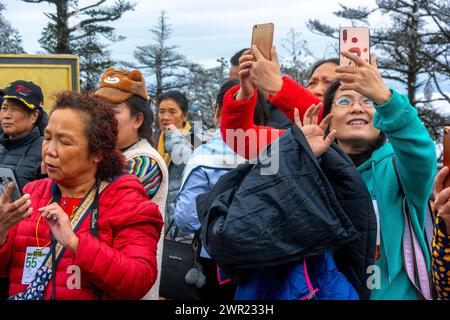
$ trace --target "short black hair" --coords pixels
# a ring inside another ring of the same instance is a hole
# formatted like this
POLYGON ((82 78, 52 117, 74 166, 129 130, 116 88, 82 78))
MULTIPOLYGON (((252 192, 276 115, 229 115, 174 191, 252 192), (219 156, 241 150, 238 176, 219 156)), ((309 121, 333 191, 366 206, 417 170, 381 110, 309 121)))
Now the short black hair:
POLYGON ((230 59, 230 61, 231 65, 236 67, 239 66, 239 59, 243 53, 247 50, 249 50, 249 48, 244 48, 235 53, 230 59))
POLYGON ((307 74, 308 76, 308 80, 311 78, 315 70, 322 65, 328 63, 333 63, 339 66, 339 59, 337 58, 330 58, 328 59, 322 59, 315 62, 309 70, 307 74))
MULTIPOLYGON (((269 116, 264 96, 262 92, 258 90, 257 95, 257 101, 255 106, 254 115, 253 119, 255 124, 258 125, 263 126, 267 124, 269 116)), ((224 97, 227 91, 236 85, 240 84, 239 80, 229 80, 223 84, 219 90, 216 100, 216 108, 223 108, 223 103, 224 97)))
POLYGON ((222 109, 224 97, 226 92, 233 87, 239 84, 239 80, 230 80, 226 82, 220 87, 220 88, 216 98, 216 106, 222 109))
POLYGON ((266 101, 265 97, 262 91, 258 90, 257 91, 257 100, 254 112, 254 117, 253 117, 255 125, 264 126, 267 124, 269 117, 268 107, 266 101))
POLYGON ((336 80, 331 83, 327 89, 324 94, 323 105, 323 113, 322 118, 324 118, 329 114, 331 113, 331 110, 335 95, 337 91, 341 84, 340 80, 336 80))
POLYGON ((187 97, 182 93, 181 92, 176 90, 172 90, 163 94, 158 97, 158 101, 157 104, 159 108, 160 103, 165 100, 170 99, 177 103, 177 104, 180 108, 183 114, 187 114, 189 110, 189 105, 187 97))

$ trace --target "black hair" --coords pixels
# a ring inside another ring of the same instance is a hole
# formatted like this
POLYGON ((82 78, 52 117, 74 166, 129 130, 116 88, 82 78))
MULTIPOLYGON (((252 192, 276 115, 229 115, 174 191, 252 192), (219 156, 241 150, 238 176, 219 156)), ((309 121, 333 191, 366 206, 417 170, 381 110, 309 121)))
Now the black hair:
POLYGON ((338 67, 339 63, 339 59, 337 58, 330 58, 328 59, 322 59, 315 62, 308 71, 307 73, 308 77, 308 81, 310 79, 317 68, 324 64, 329 63, 333 63, 337 65, 338 67))
POLYGON ((220 87, 220 88, 216 98, 216 106, 220 108, 222 108, 223 104, 223 100, 226 92, 233 87, 239 84, 239 80, 230 80, 226 82, 220 87))
POLYGON ((158 103, 157 101, 158 108, 162 101, 169 99, 173 100, 179 106, 181 110, 184 115, 188 113, 189 109, 189 106, 187 97, 182 93, 178 91, 174 90, 165 93, 158 97, 158 103))
MULTIPOLYGON (((268 113, 266 104, 264 96, 262 92, 258 91, 257 101, 254 112, 254 123, 257 125, 266 125, 268 121, 268 113)), ((222 108, 223 104, 224 97, 227 91, 233 87, 239 84, 239 80, 229 80, 222 85, 217 96, 216 101, 216 108, 222 108)))
POLYGON ((155 147, 155 145, 153 137, 154 119, 155 119, 154 113, 152 109, 152 104, 153 106, 154 102, 153 100, 149 100, 148 105, 149 110, 148 113, 149 118, 148 119, 150 136, 147 139, 152 146, 155 147))
POLYGON ((139 127, 138 132, 139 138, 145 138, 149 143, 153 145, 152 132, 153 118, 153 114, 147 101, 143 97, 135 95, 133 95, 125 101, 130 110, 131 116, 136 116, 141 112, 143 116, 143 121, 141 126, 139 127))
POLYGON ((230 59, 230 61, 231 65, 236 67, 239 66, 239 59, 243 53, 247 50, 249 50, 249 48, 244 48, 235 53, 230 59))
POLYGON ((269 116, 268 108, 267 106, 265 97, 262 91, 258 90, 257 101, 254 112, 254 123, 257 125, 264 126, 267 124, 269 116))
POLYGON ((327 89, 324 94, 323 105, 323 113, 322 117, 324 118, 329 114, 330 114, 332 106, 336 92, 340 86, 341 84, 339 80, 336 80, 331 83, 327 89))
POLYGON ((36 125, 38 128, 41 136, 44 136, 45 128, 47 127, 48 121, 48 115, 44 109, 39 109, 39 114, 38 118, 36 122, 36 125))
MULTIPOLYGON (((336 81, 332 82, 324 94, 323 105, 323 113, 322 118, 325 118, 329 113, 330 115, 331 111, 334 99, 337 91, 341 84, 342 83, 338 80, 334 80, 336 81)), ((380 131, 380 134, 373 145, 371 145, 372 149, 375 150, 382 146, 385 143, 386 139, 384 132, 380 131)), ((328 134, 330 130, 330 126, 326 129, 326 134, 328 134)))

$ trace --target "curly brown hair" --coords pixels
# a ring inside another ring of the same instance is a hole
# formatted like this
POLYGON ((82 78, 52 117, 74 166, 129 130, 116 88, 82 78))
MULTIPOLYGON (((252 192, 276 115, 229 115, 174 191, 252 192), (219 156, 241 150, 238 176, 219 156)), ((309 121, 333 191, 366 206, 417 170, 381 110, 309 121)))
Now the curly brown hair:
POLYGON ((116 149, 116 145, 118 137, 118 124, 113 111, 111 104, 106 101, 95 96, 91 93, 85 93, 81 94, 73 91, 66 91, 56 94, 52 114, 55 110, 62 109, 69 109, 83 113, 85 126, 84 131, 88 141, 88 151, 89 155, 98 154, 102 159, 98 165, 96 177, 103 180, 109 179, 124 173, 125 161, 124 157, 120 151, 116 149))

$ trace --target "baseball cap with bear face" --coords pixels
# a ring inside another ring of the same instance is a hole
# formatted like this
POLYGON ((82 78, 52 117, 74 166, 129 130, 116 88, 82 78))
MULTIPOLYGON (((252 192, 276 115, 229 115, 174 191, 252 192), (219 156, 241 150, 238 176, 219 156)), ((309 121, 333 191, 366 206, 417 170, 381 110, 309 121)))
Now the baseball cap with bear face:
POLYGON ((145 82, 141 72, 137 70, 117 70, 113 67, 109 67, 101 77, 99 88, 95 93, 95 95, 111 102, 111 103, 118 104, 122 103, 129 99, 133 94, 141 97, 148 101, 149 99, 145 82))

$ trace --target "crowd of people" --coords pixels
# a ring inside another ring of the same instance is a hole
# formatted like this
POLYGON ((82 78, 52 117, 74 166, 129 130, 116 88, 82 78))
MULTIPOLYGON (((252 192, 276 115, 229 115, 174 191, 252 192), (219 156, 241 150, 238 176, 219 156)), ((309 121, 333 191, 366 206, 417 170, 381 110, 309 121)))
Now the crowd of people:
POLYGON ((407 96, 388 87, 378 71, 375 55, 367 62, 348 52, 339 53, 354 62, 349 66, 339 66, 339 58, 317 61, 310 70, 306 87, 281 72, 276 49, 272 48, 269 60, 254 46, 239 51, 232 57, 229 78, 219 89, 214 110, 215 133, 206 140, 189 121, 189 100, 180 90, 165 92, 154 100, 148 94, 144 78, 140 71, 109 68, 102 74, 96 91, 84 93, 69 91, 56 93, 48 116, 44 109, 43 93, 38 84, 22 79, 13 82, 1 90, 1 108, 0 167, 13 168, 19 184, 9 183, 0 200, 0 294, 2 299, 21 300, 61 299, 171 299, 160 294, 161 272, 179 272, 163 269, 164 240, 202 245, 194 265, 205 279, 198 288, 204 301, 303 299, 382 300, 449 299, 450 290, 450 188, 443 188, 450 169, 444 166, 437 174, 435 145, 407 96), (23 191, 19 199, 11 200, 12 191, 18 187, 23 191))

